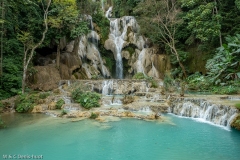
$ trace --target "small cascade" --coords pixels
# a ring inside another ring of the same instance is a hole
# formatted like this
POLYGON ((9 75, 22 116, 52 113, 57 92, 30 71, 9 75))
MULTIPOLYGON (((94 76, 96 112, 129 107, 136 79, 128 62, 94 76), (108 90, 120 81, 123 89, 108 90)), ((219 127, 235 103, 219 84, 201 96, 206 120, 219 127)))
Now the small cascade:
POLYGON ((105 11, 105 9, 104 0, 101 0, 101 4, 103 12, 105 11))
POLYGON ((140 53, 138 57, 137 64, 137 73, 139 73, 139 72, 144 74, 145 76, 144 65, 145 53, 146 49, 143 49, 140 53))
POLYGON ((112 6, 110 6, 108 10, 106 12, 105 16, 106 18, 110 18, 112 15, 112 6))
POLYGON ((101 73, 103 77, 107 78, 110 77, 110 73, 107 68, 104 64, 102 58, 102 57, 98 49, 98 43, 100 39, 100 38, 96 31, 94 31, 94 27, 91 16, 86 16, 86 17, 89 21, 89 26, 91 30, 91 32, 86 36, 84 35, 80 37, 78 53, 79 57, 83 62, 83 64, 82 65, 88 78, 92 78, 92 75, 97 75, 100 73, 101 73), (87 59, 91 61, 91 65, 90 65, 86 62, 86 58, 87 59))
MULTIPOLYGON (((66 109, 70 110, 72 107, 71 103, 72 103, 71 97, 67 94, 69 93, 67 92, 63 89, 63 85, 61 84, 60 83, 59 89, 61 93, 62 97, 63 101, 64 99, 65 105, 64 109, 66 109)), ((70 82, 68 79, 65 85, 70 86, 70 82)))
POLYGON ((193 118, 198 120, 202 122, 211 123, 217 125, 228 127, 230 127, 230 124, 233 119, 237 116, 238 110, 229 106, 227 106, 212 104, 204 100, 194 99, 188 99, 190 100, 184 99, 186 100, 174 102, 171 108, 170 112, 172 113, 180 116, 193 118))
POLYGON ((111 95, 113 92, 113 80, 105 80, 104 82, 103 80, 102 89, 102 95, 111 95))

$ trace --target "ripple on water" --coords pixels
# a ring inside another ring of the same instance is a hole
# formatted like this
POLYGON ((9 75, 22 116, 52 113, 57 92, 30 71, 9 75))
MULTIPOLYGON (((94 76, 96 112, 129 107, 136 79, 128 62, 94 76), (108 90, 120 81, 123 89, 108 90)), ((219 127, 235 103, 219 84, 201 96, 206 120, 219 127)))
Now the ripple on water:
POLYGON ((240 140, 240 132, 235 130, 228 131, 202 123, 197 123, 191 120, 183 118, 179 118, 171 115, 164 115, 164 123, 157 121, 150 122, 141 120, 131 119, 116 119, 109 118, 113 121, 102 123, 92 120, 84 120, 76 122, 71 122, 71 119, 66 119, 49 117, 45 115, 40 115, 29 117, 23 117, 15 119, 22 119, 22 122, 8 128, 0 131, 0 137, 2 137, 0 145, 0 154, 30 154, 43 155, 44 159, 56 159, 60 160, 73 159, 97 159, 108 160, 112 159, 121 160, 147 160, 145 159, 157 160, 161 159, 172 160, 190 159, 199 160, 207 159, 232 160, 238 160, 240 156, 239 148, 240 140))

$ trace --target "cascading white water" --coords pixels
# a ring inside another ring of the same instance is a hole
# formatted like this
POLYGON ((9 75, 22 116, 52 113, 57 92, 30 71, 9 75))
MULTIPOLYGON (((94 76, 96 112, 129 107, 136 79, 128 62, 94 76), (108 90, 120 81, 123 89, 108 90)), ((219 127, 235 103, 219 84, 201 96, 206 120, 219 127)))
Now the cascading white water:
POLYGON ((216 125, 222 125, 220 126, 230 127, 230 124, 231 122, 236 116, 238 112, 236 108, 233 108, 229 106, 227 106, 212 104, 204 100, 185 100, 181 102, 179 101, 171 106, 171 113, 181 116, 186 117, 194 118, 204 122, 212 123, 216 125))
POLYGON ((108 70, 104 64, 100 53, 97 47, 98 47, 98 42, 100 38, 98 34, 94 31, 94 27, 91 16, 86 16, 89 21, 90 25, 91 32, 86 36, 85 35, 81 36, 79 43, 79 47, 78 54, 80 59, 84 59, 86 58, 90 60, 91 60, 92 63, 91 66, 90 66, 83 61, 83 68, 85 71, 88 77, 88 78, 92 78, 92 75, 99 75, 99 69, 103 77, 110 77, 110 74, 108 70), (94 71, 93 69, 94 66, 94 71))
POLYGON ((104 82, 103 80, 102 89, 102 94, 104 95, 108 95, 112 94, 113 88, 113 80, 105 80, 104 82))
POLYGON ((145 75, 144 69, 143 65, 144 67, 143 63, 144 65, 144 58, 145 60, 144 56, 145 58, 145 53, 146 49, 144 48, 140 53, 138 57, 137 64, 137 73, 143 73, 145 75))
MULTIPOLYGON (((64 99, 65 105, 66 106, 68 107, 66 108, 71 108, 71 97, 68 96, 67 92, 63 89, 63 85, 60 84, 59 89, 61 93, 63 101, 64 99)), ((70 86, 70 82, 68 79, 67 84, 69 86, 70 86)))
POLYGON ((120 79, 124 78, 123 77, 123 67, 122 56, 121 52, 127 39, 127 33, 128 27, 132 27, 133 31, 136 27, 137 23, 134 17, 130 16, 126 16, 121 18, 115 19, 110 21, 110 33, 109 38, 114 42, 115 46, 115 50, 116 68, 116 77, 120 79))
POLYGON ((105 16, 106 18, 110 18, 112 14, 112 6, 110 6, 108 10, 106 12, 105 16))
POLYGON ((122 38, 122 35, 119 29, 120 23, 120 19, 116 19, 112 21, 110 21, 110 36, 113 40, 115 45, 116 59, 116 72, 117 78, 122 79, 123 77, 123 68, 122 57, 121 52, 124 41, 122 38))

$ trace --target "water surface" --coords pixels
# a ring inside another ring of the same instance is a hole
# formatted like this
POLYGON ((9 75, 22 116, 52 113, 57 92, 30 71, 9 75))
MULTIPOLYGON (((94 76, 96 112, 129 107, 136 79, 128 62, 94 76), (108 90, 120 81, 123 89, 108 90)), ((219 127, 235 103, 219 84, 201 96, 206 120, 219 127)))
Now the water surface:
POLYGON ((68 119, 55 118, 39 114, 37 115, 16 115, 12 117, 12 121, 15 121, 14 126, 10 125, 7 129, 0 130, 1 143, 0 141, 0 155, 16 155, 43 155, 43 159, 60 160, 72 159, 91 160, 170 160, 187 160, 191 159, 196 160, 240 160, 240 132, 235 130, 227 131, 221 128, 187 119, 177 117, 169 115, 165 115, 168 120, 164 123, 160 122, 151 122, 134 119, 123 119, 119 121, 104 123, 99 123, 93 120, 85 120, 77 122, 72 122, 68 119))

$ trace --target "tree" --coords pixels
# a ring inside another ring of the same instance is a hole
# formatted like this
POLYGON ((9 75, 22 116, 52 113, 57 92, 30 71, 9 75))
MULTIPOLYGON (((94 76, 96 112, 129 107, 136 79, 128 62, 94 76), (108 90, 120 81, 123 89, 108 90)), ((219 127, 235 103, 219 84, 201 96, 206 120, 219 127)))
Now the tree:
MULTIPOLYGON (((1 44, 0 43, 1 47, 0 60, 0 77, 2 77, 3 72, 3 42, 4 28, 4 24, 5 14, 4 9, 5 7, 4 2, 5 4, 4 0, 2 0, 1 7, 1 17, 0 21, 1 27, 1 40, 0 38, 1 44)), ((2 82, 2 78, 1 79, 1 84, 2 82)))
POLYGON ((50 13, 49 14, 49 24, 54 31, 55 29, 55 33, 52 37, 55 41, 57 44, 57 51, 56 64, 58 69, 60 65, 60 39, 67 35, 70 35, 70 38, 75 38, 79 36, 88 32, 87 22, 86 22, 79 17, 79 13, 78 13, 76 0, 63 0, 61 1, 57 0, 53 0, 53 7, 50 13))
POLYGON ((197 39, 199 39, 203 42, 208 42, 214 37, 219 37, 219 42, 220 46, 222 45, 221 26, 220 22, 222 17, 219 13, 217 0, 204 0, 206 1, 198 0, 190 0, 192 1, 186 0, 181 0, 182 8, 186 10, 188 10, 186 15, 183 19, 188 23, 187 27, 197 39))
POLYGON ((181 23, 181 21, 178 17, 178 16, 181 11, 178 7, 176 3, 176 0, 146 0, 144 1, 139 3, 134 12, 139 17, 141 29, 142 30, 144 34, 149 35, 151 39, 155 42, 161 43, 168 47, 173 55, 175 56, 177 60, 179 65, 181 68, 185 78, 187 77, 186 71, 180 59, 179 53, 176 47, 177 42, 175 38, 176 30, 176 26, 181 23))
MULTIPOLYGON (((45 1, 43 0, 41 0, 42 9, 44 13, 43 17, 44 25, 45 28, 43 32, 42 30, 42 36, 40 40, 36 43, 35 44, 33 36, 30 32, 26 31, 20 31, 22 32, 18 34, 18 39, 23 43, 24 49, 23 70, 22 83, 22 93, 26 92, 25 91, 26 81, 26 76, 29 64, 33 56, 35 51, 43 42, 45 38, 45 36, 48 30, 48 15, 49 7, 51 3, 51 0, 47 0, 45 5, 45 1)), ((29 0, 25 3, 29 5, 34 5, 38 6, 37 4, 29 0)))

